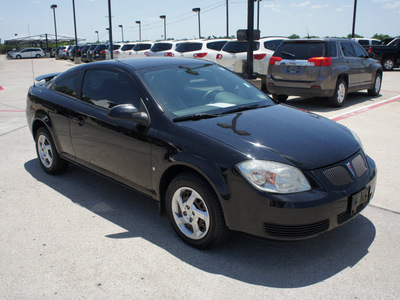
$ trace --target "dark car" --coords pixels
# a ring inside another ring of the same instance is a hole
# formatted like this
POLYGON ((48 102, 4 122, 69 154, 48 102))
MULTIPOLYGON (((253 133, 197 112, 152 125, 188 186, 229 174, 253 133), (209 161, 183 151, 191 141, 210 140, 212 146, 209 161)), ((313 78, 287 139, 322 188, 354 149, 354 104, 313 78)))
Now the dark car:
POLYGON ((108 45, 106 44, 100 44, 96 46, 96 47, 93 51, 92 60, 94 61, 105 60, 106 58, 106 53, 108 45))
POLYGON ((343 105, 348 93, 366 89, 369 95, 375 96, 379 94, 382 80, 382 67, 377 60, 372 59, 373 55, 369 55, 364 48, 354 41, 343 39, 312 39, 300 40, 284 40, 269 61, 267 80, 267 88, 274 98, 283 103, 290 95, 310 97, 328 97, 333 107, 339 107, 343 105))
POLYGON ((384 71, 391 71, 395 68, 400 66, 400 38, 393 38, 388 44, 384 45, 376 45, 370 46, 368 52, 373 54, 375 58, 381 62, 384 71))
POLYGON ((369 202, 374 194, 376 182, 376 167, 374 161, 366 155, 357 136, 345 127, 323 117, 278 104, 245 80, 222 67, 202 60, 174 58, 137 58, 101 62, 74 67, 63 73, 42 76, 36 80, 45 80, 29 88, 26 111, 28 124, 36 143, 37 154, 42 167, 49 175, 64 172, 69 163, 80 165, 142 192, 158 201, 161 212, 167 213, 176 232, 186 243, 199 248, 207 248, 222 242, 231 230, 243 232, 261 237, 282 240, 297 240, 316 236, 345 223, 357 215, 369 202))
POLYGON ((86 45, 82 47, 81 52, 81 60, 85 62, 89 61, 87 59, 88 51, 91 45, 86 45))
POLYGON ((98 45, 96 44, 92 44, 94 45, 91 45, 87 51, 87 55, 85 61, 85 62, 89 62, 93 61, 94 51, 98 45))

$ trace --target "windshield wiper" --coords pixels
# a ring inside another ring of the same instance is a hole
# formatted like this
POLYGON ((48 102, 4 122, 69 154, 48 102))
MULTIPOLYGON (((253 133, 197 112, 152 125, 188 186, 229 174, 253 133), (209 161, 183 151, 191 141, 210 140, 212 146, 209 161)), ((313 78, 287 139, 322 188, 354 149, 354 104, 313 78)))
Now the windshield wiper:
POLYGON ((281 53, 290 57, 295 58, 296 56, 296 55, 285 51, 281 51, 281 53))
POLYGON ((254 109, 259 108, 270 106, 271 105, 267 105, 263 104, 264 105, 259 104, 255 104, 253 105, 244 105, 238 106, 230 110, 225 111, 222 113, 220 114, 228 114, 242 111, 254 109))
POLYGON ((174 118, 173 121, 176 122, 191 120, 193 120, 193 121, 202 119, 218 117, 220 115, 215 114, 201 113, 196 113, 198 114, 193 114, 185 116, 179 117, 174 118))

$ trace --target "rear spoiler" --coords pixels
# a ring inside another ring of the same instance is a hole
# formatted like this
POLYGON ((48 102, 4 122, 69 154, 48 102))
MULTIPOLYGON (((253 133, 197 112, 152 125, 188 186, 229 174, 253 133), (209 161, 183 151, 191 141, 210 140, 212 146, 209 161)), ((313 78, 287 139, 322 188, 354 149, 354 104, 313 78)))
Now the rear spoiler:
POLYGON ((55 72, 57 73, 52 73, 39 76, 34 79, 37 81, 45 80, 47 82, 49 81, 60 74, 62 73, 60 72, 55 72))

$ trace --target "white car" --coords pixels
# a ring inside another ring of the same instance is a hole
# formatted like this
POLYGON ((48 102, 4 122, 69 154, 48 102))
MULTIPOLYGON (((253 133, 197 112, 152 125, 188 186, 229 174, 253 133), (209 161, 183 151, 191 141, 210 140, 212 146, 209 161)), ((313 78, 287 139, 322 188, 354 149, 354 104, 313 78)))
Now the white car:
POLYGON ((174 56, 179 57, 184 57, 204 59, 209 61, 216 62, 216 56, 223 47, 228 41, 228 39, 215 39, 211 40, 191 40, 179 42, 178 46, 176 47, 174 52, 174 56))
POLYGON ((12 58, 16 59, 27 58, 38 58, 45 57, 45 52, 40 48, 23 48, 25 49, 18 50, 14 52, 11 53, 12 58))
POLYGON ((147 56, 145 54, 146 51, 150 50, 153 44, 152 42, 138 42, 140 43, 136 43, 132 50, 128 51, 128 56, 126 57, 143 57, 147 56))
POLYGON ((145 55, 148 56, 162 56, 171 57, 175 56, 174 51, 176 47, 179 42, 175 41, 164 41, 160 42, 155 42, 150 49, 151 50, 145 51, 145 55))
MULTIPOLYGON (((113 56, 114 60, 116 58, 114 54, 115 54, 115 51, 120 49, 122 47, 123 43, 113 43, 113 56)), ((111 53, 110 49, 111 45, 109 43, 107 46, 105 59, 107 60, 111 59, 111 53)))
POLYGON ((129 51, 130 51, 134 48, 136 44, 134 43, 123 43, 120 48, 116 50, 114 50, 114 54, 113 55, 114 59, 122 58, 126 58, 129 57, 129 51))
MULTIPOLYGON (((254 72, 263 80, 263 84, 265 84, 266 75, 268 74, 268 66, 270 57, 272 56, 275 50, 281 43, 281 41, 288 38, 282 37, 267 37, 254 41, 253 54, 253 66, 254 72)), ((247 59, 247 42, 245 41, 232 40, 227 42, 220 52, 217 55, 217 63, 236 73, 242 73, 243 69, 243 64, 247 59)))

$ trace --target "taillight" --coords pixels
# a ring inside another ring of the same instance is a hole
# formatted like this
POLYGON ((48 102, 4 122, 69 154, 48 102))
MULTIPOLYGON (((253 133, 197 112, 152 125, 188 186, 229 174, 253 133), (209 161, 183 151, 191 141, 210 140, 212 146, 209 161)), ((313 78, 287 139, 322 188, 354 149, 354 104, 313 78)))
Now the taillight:
POLYGON ((280 57, 278 57, 272 56, 269 61, 269 65, 274 65, 277 63, 275 62, 279 62, 283 59, 280 57))
POLYGON ((206 53, 197 53, 193 54, 193 57, 196 58, 202 58, 206 56, 208 54, 206 53))
POLYGON ((100 54, 106 54, 106 50, 102 50, 101 52, 100 50, 100 54))
POLYGON ((256 60, 261 60, 265 58, 266 56, 266 54, 254 54, 253 58, 256 60))
POLYGON ((373 53, 373 49, 372 46, 370 46, 368 51, 369 53, 373 53))
POLYGON ((132 52, 129 52, 129 55, 132 55, 132 52))
POLYGON ((66 52, 66 49, 64 49, 63 52, 66 52))
POLYGON ((164 56, 169 57, 174 57, 174 54, 171 52, 166 52, 165 51, 164 56))
POLYGON ((332 59, 329 57, 313 57, 309 59, 308 60, 309 63, 314 63, 315 66, 331 66, 332 64, 332 59))
POLYGON ((116 54, 120 54, 120 53, 117 49, 115 52, 116 54))
POLYGON ((223 55, 221 54, 217 54, 216 57, 216 59, 222 59, 223 57, 223 55))
POLYGON ((151 55, 150 54, 147 50, 144 54, 147 56, 151 55))

